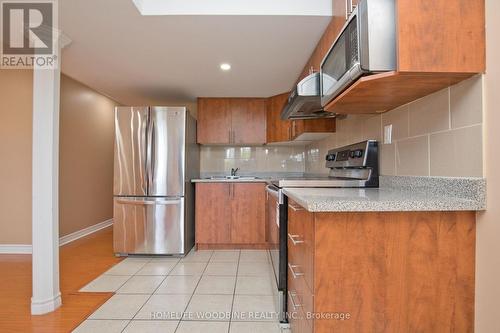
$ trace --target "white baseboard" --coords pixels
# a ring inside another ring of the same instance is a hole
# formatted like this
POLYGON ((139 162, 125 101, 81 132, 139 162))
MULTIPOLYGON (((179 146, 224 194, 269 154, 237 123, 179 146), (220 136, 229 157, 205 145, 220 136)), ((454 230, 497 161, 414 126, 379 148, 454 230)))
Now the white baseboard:
POLYGON ((31 299, 31 314, 34 315, 41 315, 49 313, 54 311, 61 306, 62 302, 61 297, 61 293, 58 293, 55 297, 45 300, 37 300, 31 299))
POLYGON ((0 244, 0 254, 31 254, 32 252, 32 246, 29 244, 0 244))
POLYGON ((60 241, 60 246, 62 246, 69 243, 86 236, 96 232, 104 228, 111 226, 113 223, 113 219, 110 219, 80 230, 62 237, 60 238, 59 243, 60 241))
MULTIPOLYGON (((62 246, 81 238, 96 232, 107 227, 111 226, 113 223, 113 219, 110 219, 75 232, 64 236, 59 239, 59 245, 62 246)), ((0 254, 32 254, 32 246, 28 244, 0 244, 0 254)))

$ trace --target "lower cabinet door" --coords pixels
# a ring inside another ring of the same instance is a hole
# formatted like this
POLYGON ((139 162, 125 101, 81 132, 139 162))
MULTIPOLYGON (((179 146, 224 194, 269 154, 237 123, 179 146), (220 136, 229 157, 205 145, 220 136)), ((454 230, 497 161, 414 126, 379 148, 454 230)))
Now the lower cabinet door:
POLYGON ((230 191, 231 195, 231 242, 234 244, 264 244, 266 241, 265 214, 266 207, 265 192, 265 183, 231 183, 232 190, 230 191))
POLYGON ((230 198, 231 184, 227 183, 196 183, 196 189, 195 212, 196 244, 231 244, 231 202, 230 198))
POLYGON ((183 254, 184 250, 184 198, 115 198, 114 203, 114 222, 113 226, 114 250, 115 253, 131 254, 183 254))

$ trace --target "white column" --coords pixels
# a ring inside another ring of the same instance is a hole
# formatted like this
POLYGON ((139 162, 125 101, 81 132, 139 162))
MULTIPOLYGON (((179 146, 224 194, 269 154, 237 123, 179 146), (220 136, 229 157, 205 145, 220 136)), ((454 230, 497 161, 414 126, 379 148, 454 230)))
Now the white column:
POLYGON ((32 289, 31 312, 34 316, 54 311, 62 304, 59 283, 59 233, 58 206, 59 124, 60 63, 60 57, 61 53, 59 48, 57 59, 59 63, 55 69, 34 69, 33 82, 33 120, 32 185, 32 245, 33 249, 32 260, 32 289))

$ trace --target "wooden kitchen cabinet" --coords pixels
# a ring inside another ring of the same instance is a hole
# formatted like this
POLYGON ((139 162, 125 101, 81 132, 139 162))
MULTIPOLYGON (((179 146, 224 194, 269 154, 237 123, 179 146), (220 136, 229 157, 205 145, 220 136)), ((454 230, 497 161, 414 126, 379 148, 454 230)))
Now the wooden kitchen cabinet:
POLYGON ((196 201, 195 205, 196 231, 196 244, 199 249, 263 248, 267 248, 266 237, 266 206, 265 183, 208 182, 210 183, 196 183, 196 201))
POLYGON ((197 128, 198 135, 197 139, 199 144, 262 144, 266 143, 266 99, 260 98, 198 98, 198 119, 197 128))
POLYGON ((267 103, 267 143, 283 142, 287 141, 291 141, 291 126, 292 122, 287 120, 281 120, 280 115, 288 100, 289 93, 285 93, 268 98, 267 103))
POLYGON ((196 231, 196 243, 226 244, 231 242, 231 216, 232 212, 230 202, 231 198, 230 187, 228 183, 211 183, 207 184, 196 184, 196 205, 195 209, 196 231))
POLYGON ((233 144, 262 144, 266 143, 266 116, 267 110, 266 99, 260 98, 253 98, 249 99, 243 98, 230 99, 230 106, 232 118, 233 144))
POLYGON ((198 98, 197 133, 197 137, 198 143, 203 144, 209 143, 214 144, 230 144, 232 134, 231 131, 231 121, 232 121, 230 105, 230 100, 223 98, 198 98))
POLYGON ((240 244, 262 244, 266 242, 266 236, 265 213, 266 209, 265 186, 263 183, 232 183, 231 222, 231 243, 240 244))
POLYGON ((398 333, 403 332, 474 332, 475 212, 393 212, 311 213, 289 198, 288 221, 289 234, 288 245, 289 271, 288 276, 288 309, 296 315, 290 320, 293 333, 370 332, 398 333))

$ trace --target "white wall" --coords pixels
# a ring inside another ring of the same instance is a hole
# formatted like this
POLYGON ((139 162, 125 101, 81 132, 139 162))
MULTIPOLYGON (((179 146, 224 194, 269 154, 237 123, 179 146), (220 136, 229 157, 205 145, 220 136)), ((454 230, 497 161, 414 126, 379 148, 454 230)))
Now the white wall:
POLYGON ((500 50, 499 36, 500 28, 500 0, 486 0, 486 33, 487 59, 486 74, 484 78, 484 95, 485 99, 484 118, 484 174, 487 180, 487 211, 483 213, 478 213, 477 228, 476 251, 476 314, 475 331, 481 333, 500 332, 500 204, 500 150, 499 146, 500 140, 500 50))

